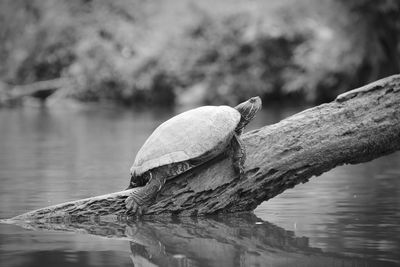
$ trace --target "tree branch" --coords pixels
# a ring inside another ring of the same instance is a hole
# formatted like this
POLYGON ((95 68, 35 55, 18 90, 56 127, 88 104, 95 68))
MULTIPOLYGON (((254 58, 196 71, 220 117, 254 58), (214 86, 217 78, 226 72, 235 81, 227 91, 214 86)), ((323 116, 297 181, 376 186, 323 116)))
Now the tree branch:
MULTIPOLYGON (((186 216, 229 212, 252 211, 261 203, 300 183, 306 182, 310 177, 319 175, 339 165, 365 162, 390 153, 400 149, 400 75, 394 75, 338 96, 335 101, 306 110, 279 122, 247 133, 242 138, 247 150, 246 170, 243 177, 237 177, 232 168, 231 159, 222 156, 200 167, 167 182, 152 205, 145 210, 145 215, 155 215, 170 214, 186 216)), ((125 211, 124 200, 129 193, 128 190, 107 195, 57 205, 28 213, 15 217, 17 219, 43 218, 70 215, 76 216, 97 215, 122 215, 125 211)))

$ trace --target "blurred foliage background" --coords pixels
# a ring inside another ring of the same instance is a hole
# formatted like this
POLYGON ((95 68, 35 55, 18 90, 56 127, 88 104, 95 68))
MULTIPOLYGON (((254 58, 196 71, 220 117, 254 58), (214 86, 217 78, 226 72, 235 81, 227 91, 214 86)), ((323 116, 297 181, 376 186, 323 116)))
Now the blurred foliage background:
POLYGON ((0 90, 3 95, 19 85, 61 78, 70 78, 70 84, 61 90, 58 96, 75 99, 85 102, 108 101, 126 105, 147 105, 170 106, 178 104, 193 105, 221 103, 234 104, 254 95, 261 95, 264 101, 318 103, 330 101, 338 94, 383 77, 400 72, 400 0, 305 0, 301 1, 289 0, 264 1, 260 0, 205 0, 201 1, 179 0, 95 0, 82 0, 61 1, 47 0, 1 0, 0 5, 0 90))

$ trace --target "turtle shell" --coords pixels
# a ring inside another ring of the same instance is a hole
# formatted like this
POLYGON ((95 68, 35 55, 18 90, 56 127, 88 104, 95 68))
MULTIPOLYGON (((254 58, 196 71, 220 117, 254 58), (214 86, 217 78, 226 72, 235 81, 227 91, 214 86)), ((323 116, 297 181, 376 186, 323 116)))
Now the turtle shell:
POLYGON ((184 112, 168 120, 155 129, 155 130, 146 141, 137 154, 133 165, 131 168, 131 174, 138 176, 149 170, 172 163, 182 162, 199 157, 207 153, 211 156, 217 155, 223 152, 229 143, 240 120, 241 116, 237 110, 228 106, 204 106, 184 112))

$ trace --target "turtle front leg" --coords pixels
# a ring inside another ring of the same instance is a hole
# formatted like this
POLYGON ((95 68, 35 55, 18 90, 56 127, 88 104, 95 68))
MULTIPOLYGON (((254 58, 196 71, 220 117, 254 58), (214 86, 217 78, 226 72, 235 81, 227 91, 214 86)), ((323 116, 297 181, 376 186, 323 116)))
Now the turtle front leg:
POLYGON ((231 144, 233 156, 232 157, 234 170, 241 175, 244 173, 244 165, 246 158, 246 154, 245 147, 240 138, 237 134, 234 134, 234 135, 231 141, 231 144))
POLYGON ((156 196, 158 192, 165 183, 165 178, 159 177, 154 178, 152 177, 146 185, 141 187, 133 188, 131 193, 125 201, 126 209, 126 214, 131 215, 135 214, 140 216, 144 207, 150 203, 152 199, 156 196))

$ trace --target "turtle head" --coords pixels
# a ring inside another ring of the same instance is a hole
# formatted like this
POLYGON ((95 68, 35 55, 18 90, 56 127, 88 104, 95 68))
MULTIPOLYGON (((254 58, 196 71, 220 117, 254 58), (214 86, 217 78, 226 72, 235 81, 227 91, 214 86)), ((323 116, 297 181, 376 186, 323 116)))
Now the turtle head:
POLYGON ((244 127, 254 118, 256 113, 260 110, 262 106, 262 102, 260 98, 261 97, 255 96, 257 97, 253 97, 246 101, 236 106, 235 109, 238 110, 241 115, 241 119, 236 129, 236 133, 241 133, 244 127))

